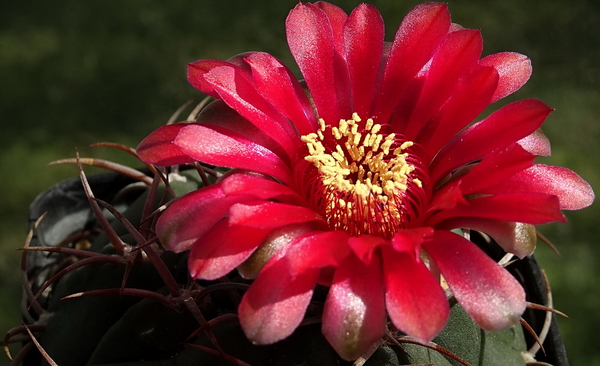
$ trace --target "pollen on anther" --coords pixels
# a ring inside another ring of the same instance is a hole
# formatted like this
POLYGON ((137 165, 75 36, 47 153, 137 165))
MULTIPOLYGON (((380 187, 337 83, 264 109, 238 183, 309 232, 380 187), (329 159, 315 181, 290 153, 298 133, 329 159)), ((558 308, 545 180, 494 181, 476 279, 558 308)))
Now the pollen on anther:
POLYGON ((321 131, 325 131, 326 129, 326 125, 325 121, 321 118, 318 120, 319 126, 321 131))
POLYGON ((317 130, 317 134, 320 140, 324 140, 324 135, 322 131, 321 130, 317 130))
POLYGON ((394 133, 381 134, 382 125, 376 123, 370 118, 363 122, 358 113, 353 113, 350 119, 340 119, 337 126, 328 126, 323 119, 319 119, 319 130, 301 137, 302 142, 306 143, 308 155, 305 160, 314 164, 319 173, 314 182, 319 185, 313 187, 312 194, 316 194, 322 190, 323 196, 315 200, 323 216, 334 229, 349 230, 353 235, 368 234, 380 235, 389 238, 404 219, 403 198, 410 186, 422 188, 423 184, 414 171, 413 160, 406 160, 410 153, 406 150, 414 144, 409 141, 401 141, 394 133))
POLYGON ((415 144, 411 141, 405 141, 400 147, 401 150, 404 150, 408 148, 413 146, 415 144))
POLYGON ((364 138, 363 142, 363 146, 368 147, 370 147, 371 137, 372 135, 369 133, 367 133, 364 138))
POLYGON ((342 134, 338 128, 337 127, 333 127, 332 129, 332 133, 334 136, 336 140, 340 140, 342 138, 342 134))
POLYGON ((344 120, 340 120, 339 125, 339 130, 341 134, 346 134, 346 133, 348 129, 348 123, 344 120))
POLYGON ((371 144, 370 144, 372 148, 372 151, 377 152, 378 148, 379 149, 382 139, 383 141, 383 136, 379 134, 373 136, 376 136, 375 141, 371 144))
POLYGON ((339 162, 343 161, 344 159, 344 157, 340 154, 337 152, 332 152, 332 156, 339 162))

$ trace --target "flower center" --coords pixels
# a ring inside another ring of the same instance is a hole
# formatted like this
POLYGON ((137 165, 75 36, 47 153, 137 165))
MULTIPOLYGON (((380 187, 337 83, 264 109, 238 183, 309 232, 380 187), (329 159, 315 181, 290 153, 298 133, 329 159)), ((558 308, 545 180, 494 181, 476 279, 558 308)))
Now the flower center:
POLYGON ((340 120, 338 126, 327 125, 323 119, 319 120, 320 129, 316 132, 301 137, 308 147, 308 154, 304 159, 314 165, 318 172, 317 177, 311 177, 311 192, 309 200, 313 203, 332 229, 346 230, 353 235, 370 234, 389 238, 408 222, 409 217, 415 213, 423 193, 423 169, 419 169, 418 159, 410 152, 414 142, 401 140, 394 133, 386 134, 380 133, 382 126, 374 123, 372 119, 363 120, 354 112, 351 120, 340 120))

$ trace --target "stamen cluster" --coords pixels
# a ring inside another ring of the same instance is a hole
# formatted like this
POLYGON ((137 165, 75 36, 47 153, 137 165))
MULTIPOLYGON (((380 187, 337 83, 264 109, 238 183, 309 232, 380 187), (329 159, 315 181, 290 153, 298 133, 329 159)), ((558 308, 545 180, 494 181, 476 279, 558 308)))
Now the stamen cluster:
POLYGON ((403 199, 410 187, 422 188, 422 182, 414 172, 416 168, 410 161, 408 149, 413 146, 413 142, 400 140, 394 133, 387 134, 381 133, 382 127, 370 118, 363 122, 355 112, 351 119, 339 121, 338 126, 327 125, 323 119, 318 120, 320 129, 301 138, 307 144, 308 154, 304 160, 313 163, 319 173, 317 181, 323 198, 318 204, 320 212, 326 219, 332 229, 341 229, 349 231, 353 235, 368 234, 389 237, 397 231, 403 221, 405 203, 403 199))

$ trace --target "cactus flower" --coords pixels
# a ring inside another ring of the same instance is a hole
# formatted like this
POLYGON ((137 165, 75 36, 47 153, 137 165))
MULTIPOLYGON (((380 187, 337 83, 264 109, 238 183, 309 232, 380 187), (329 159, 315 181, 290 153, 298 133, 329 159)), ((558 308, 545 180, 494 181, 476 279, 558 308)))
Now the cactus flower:
POLYGON ((237 268, 243 277, 255 279, 239 305, 239 319, 246 336, 256 344, 271 344, 288 336, 301 324, 316 284, 329 286, 322 314, 322 332, 343 359, 356 359, 384 334, 388 318, 396 328, 422 342, 431 341, 445 325, 449 314, 448 294, 453 296, 483 330, 501 330, 516 324, 526 307, 524 291, 518 281, 474 244, 452 229, 470 228, 490 235, 507 251, 523 258, 535 249, 535 224, 566 220, 561 211, 579 209, 592 203, 594 196, 589 185, 569 169, 533 163, 536 156, 551 154, 548 141, 539 129, 552 108, 532 98, 507 104, 476 123, 472 122, 487 106, 519 89, 531 75, 530 59, 520 54, 507 52, 482 57, 482 34, 452 23, 445 3, 420 4, 405 17, 391 43, 384 42, 384 23, 376 8, 362 3, 349 15, 335 5, 319 2, 297 5, 286 18, 287 42, 303 76, 299 81, 288 67, 268 53, 252 52, 238 55, 226 61, 200 60, 188 65, 188 81, 196 88, 215 99, 193 123, 179 123, 160 127, 139 144, 137 152, 144 162, 164 166, 196 162, 234 168, 215 183, 176 199, 162 214, 155 229, 164 247, 175 252, 189 251, 189 270, 193 279, 216 279, 237 268))

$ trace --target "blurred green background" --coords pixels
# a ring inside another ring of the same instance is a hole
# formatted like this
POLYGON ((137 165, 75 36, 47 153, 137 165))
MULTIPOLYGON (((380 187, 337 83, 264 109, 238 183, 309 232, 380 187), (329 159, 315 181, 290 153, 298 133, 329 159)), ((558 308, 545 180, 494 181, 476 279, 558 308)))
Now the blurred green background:
MULTIPOLYGON (((113 159, 128 164, 136 164, 132 159, 106 148, 86 148, 92 142, 111 141, 134 146, 151 131, 165 122, 180 105, 189 100, 199 100, 202 96, 185 81, 185 64, 202 58, 225 59, 237 53, 252 50, 268 51, 292 65, 285 39, 284 20, 296 0, 249 1, 245 0, 178 0, 166 2, 155 0, 89 1, 69 0, 51 1, 5 1, 0 12, 0 171, 4 177, 0 181, 0 332, 20 324, 19 309, 20 294, 19 273, 20 253, 15 252, 25 239, 28 206, 38 193, 60 180, 77 174, 74 166, 45 166, 50 161, 73 156, 77 147, 84 156, 113 159)), ((454 21, 466 27, 483 29, 485 54, 503 51, 518 51, 531 57, 534 67, 533 78, 511 100, 536 97, 557 109, 547 120, 544 130, 553 143, 553 156, 540 162, 566 166, 578 172, 598 190, 600 183, 598 164, 600 133, 600 4, 595 0, 501 1, 449 0, 454 21)), ((572 365, 600 366, 600 352, 596 335, 600 325, 600 251, 596 238, 600 238, 599 204, 578 212, 567 213, 570 223, 547 225, 540 230, 553 241, 563 254, 559 258, 542 244, 536 253, 551 280, 556 307, 570 315, 570 319, 559 320, 572 365)), ((386 39, 390 40, 402 18, 418 1, 372 1, 382 12, 387 28, 386 39)), ((358 0, 334 1, 349 12, 358 4, 358 0)), ((0 355, 0 365, 9 363, 0 355)))

